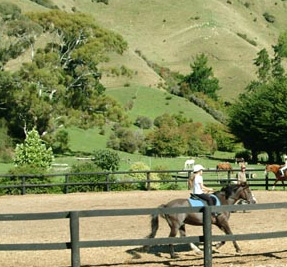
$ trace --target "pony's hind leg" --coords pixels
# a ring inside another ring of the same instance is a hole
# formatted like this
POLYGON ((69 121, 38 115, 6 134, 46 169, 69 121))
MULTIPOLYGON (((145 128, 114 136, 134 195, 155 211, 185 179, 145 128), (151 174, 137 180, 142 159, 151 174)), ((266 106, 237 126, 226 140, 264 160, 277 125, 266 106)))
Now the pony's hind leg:
MULTIPOLYGON (((192 243, 190 243, 190 246, 191 250, 195 252, 196 254, 201 255, 203 254, 201 250, 194 244, 192 243)), ((181 237, 185 237, 186 236, 185 225, 183 224, 179 229, 180 235, 181 237)))
MULTIPOLYGON (((170 224, 171 230, 169 236, 170 237, 176 237, 177 233, 179 228, 174 225, 171 226, 170 224)), ((173 244, 169 244, 170 254, 171 258, 178 258, 178 255, 177 257, 174 250, 174 246, 173 244)))

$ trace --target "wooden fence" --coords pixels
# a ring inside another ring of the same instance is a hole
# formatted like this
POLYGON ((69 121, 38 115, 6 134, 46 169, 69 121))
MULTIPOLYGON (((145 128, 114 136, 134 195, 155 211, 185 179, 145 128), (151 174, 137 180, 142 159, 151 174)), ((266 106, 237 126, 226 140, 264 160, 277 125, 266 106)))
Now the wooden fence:
POLYGON ((72 267, 80 267, 80 248, 103 247, 126 246, 164 245, 162 244, 183 244, 200 242, 204 242, 204 267, 212 267, 212 241, 250 240, 287 237, 287 231, 263 233, 254 233, 235 235, 220 235, 212 236, 211 227, 211 212, 215 211, 218 212, 225 210, 229 211, 250 210, 287 209, 287 203, 273 203, 271 204, 234 205, 228 206, 210 206, 194 208, 158 208, 136 209, 102 210, 91 210, 63 212, 45 213, 19 214, 0 214, 0 221, 47 220, 61 219, 65 218, 69 219, 70 224, 70 242, 62 243, 13 244, 0 244, 0 250, 4 251, 13 250, 54 250, 71 249, 71 263, 72 267), (161 238, 147 239, 149 238, 139 239, 115 240, 85 241, 80 241, 80 222, 79 218, 84 217, 113 216, 130 216, 170 213, 180 213, 183 212, 203 212, 203 217, 204 221, 203 228, 203 236, 189 237, 161 238))
MULTIPOLYGON (((188 177, 191 175, 192 171, 182 170, 164 170, 160 171, 152 170, 148 171, 102 172, 76 173, 64 173, 40 175, 29 175, 25 174, 16 176, 14 175, 0 175, 0 189, 7 189, 20 188, 22 195, 26 195, 26 188, 35 188, 59 186, 64 188, 64 193, 69 193, 69 189, 74 186, 85 185, 96 186, 98 185, 105 186, 105 191, 111 191, 111 185, 120 184, 127 184, 146 183, 147 190, 151 190, 151 183, 186 183, 188 177), (88 182, 70 182, 70 176, 80 176, 82 175, 96 176, 101 175, 105 177, 105 181, 97 182, 90 181, 88 182), (47 179, 59 178, 60 177, 64 177, 62 182, 44 184, 32 184, 26 181, 30 178, 47 179), (128 175, 131 174, 143 174, 147 176, 145 181, 126 179, 111 179, 111 177, 116 177, 128 175), (151 180, 151 174, 169 174, 172 179, 156 180, 151 180), (16 178, 21 180, 21 184, 1 184, 1 178, 7 178, 12 180, 16 178)), ((232 175, 231 171, 227 171, 212 169, 205 170, 204 179, 206 184, 216 188, 220 187, 220 183, 229 183, 237 179, 231 177, 232 175)), ((270 186, 272 186, 275 180, 275 177, 271 179, 266 175, 264 177, 264 169, 255 169, 251 168, 246 170, 246 173, 251 175, 253 172, 259 173, 260 177, 256 178, 247 178, 250 187, 260 187, 268 190, 270 186)), ((239 170, 234 169, 233 174, 239 170)), ((282 186, 281 183, 276 186, 282 186)))

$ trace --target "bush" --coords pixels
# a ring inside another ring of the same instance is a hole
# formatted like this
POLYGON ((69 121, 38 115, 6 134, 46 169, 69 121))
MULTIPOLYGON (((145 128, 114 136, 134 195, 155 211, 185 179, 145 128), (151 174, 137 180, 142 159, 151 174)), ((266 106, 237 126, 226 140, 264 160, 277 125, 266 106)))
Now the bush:
POLYGON ((147 117, 141 116, 137 117, 137 118, 135 122, 135 125, 142 129, 150 129, 152 127, 153 123, 151 119, 147 117))
MULTIPOLYGON (((25 182, 27 184, 39 185, 42 184, 51 184, 52 182, 51 178, 45 177, 46 170, 42 168, 37 168, 27 165, 11 169, 8 174, 14 177, 10 177, 0 178, 0 185, 22 185, 22 178, 26 175, 25 182)), ((26 194, 34 194, 55 193, 61 193, 62 191, 59 186, 49 187, 26 187, 26 194)), ((18 195, 22 194, 22 188, 5 188, 0 190, 1 194, 18 195)))
MULTIPOLYGON (((147 171, 151 169, 147 166, 147 165, 142 162, 134 162, 136 163, 132 164, 129 170, 130 171, 147 171)), ((145 173, 131 173, 126 177, 132 181, 146 181, 147 179, 147 174, 145 173)), ((138 182, 140 183, 135 183, 133 187, 134 189, 138 189, 143 190, 147 189, 147 183, 145 182, 138 182)), ((150 188, 153 189, 159 189, 160 187, 160 183, 156 182, 152 182, 150 185, 150 188)), ((160 180, 157 174, 155 173, 151 173, 150 176, 150 180, 160 180)))
POLYGON ((95 152, 94 153, 94 157, 92 160, 96 166, 102 169, 103 170, 112 171, 116 171, 119 169, 120 159, 119 155, 115 152, 107 150, 99 150, 95 152))
POLYGON ((50 148, 46 148, 46 146, 41 139, 36 129, 33 129, 27 133, 27 136, 23 144, 17 144, 15 151, 15 157, 14 162, 16 166, 26 166, 28 165, 37 169, 48 169, 51 165, 54 159, 52 149, 50 148))
POLYGON ((69 182, 72 183, 83 183, 85 184, 78 185, 74 185, 69 188, 69 192, 82 192, 101 191, 105 191, 107 185, 103 184, 98 184, 96 183, 106 182, 106 176, 103 174, 97 174, 94 172, 100 172, 101 170, 94 163, 90 162, 85 162, 83 163, 79 163, 72 166, 70 171, 71 175, 69 175, 69 182))
MULTIPOLYGON (((159 184, 159 188, 163 190, 179 190, 180 188, 181 187, 177 184, 173 182, 162 182, 159 184)), ((159 172, 161 173, 157 173, 158 179, 162 181, 169 180, 173 180, 172 175, 171 173, 159 172)), ((154 170, 162 171, 167 170, 167 168, 163 166, 157 166, 153 168, 155 169, 154 170)))
POLYGON ((266 12, 263 14, 263 16, 267 22, 272 23, 276 22, 275 21, 275 16, 272 15, 266 12))

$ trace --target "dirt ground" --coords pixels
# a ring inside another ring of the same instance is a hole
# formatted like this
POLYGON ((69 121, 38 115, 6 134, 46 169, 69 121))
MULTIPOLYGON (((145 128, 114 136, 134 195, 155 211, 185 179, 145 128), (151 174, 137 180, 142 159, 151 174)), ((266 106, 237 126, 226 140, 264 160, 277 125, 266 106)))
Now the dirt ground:
MULTIPOLYGON (((112 209, 139 208, 154 208, 175 198, 184 198, 190 195, 188 191, 154 191, 148 192, 136 191, 134 192, 116 192, 82 193, 63 195, 36 195, 14 196, 0 196, 0 213, 30 213, 81 210, 112 209)), ((177 245, 175 248, 180 258, 170 259, 167 246, 155 246, 148 252, 142 252, 139 247, 81 248, 81 266, 88 267, 109 266, 126 267, 134 266, 143 267, 153 267, 174 266, 178 267, 197 266, 203 266, 203 258, 190 251, 187 245, 177 245)), ((232 267, 241 266, 260 267, 264 266, 273 267, 287 267, 287 238, 280 238, 276 239, 269 239, 245 241, 238 242, 242 250, 242 254, 236 254, 232 243, 228 242, 218 251, 214 251, 212 263, 216 267, 232 267)), ((133 239, 146 237, 150 232, 150 219, 148 215, 143 216, 103 217, 80 218, 80 240, 85 241, 90 240, 133 239)), ((30 243, 69 242, 69 220, 36 221, 0 222, 1 235, 0 244, 15 243, 30 243)), ((231 213, 230 224, 234 234, 280 231, 287 231, 287 211, 279 208, 278 210, 239 212, 231 213)), ((36 267, 40 266, 63 267, 70 266, 71 255, 69 250, 61 250, 57 251, 0 251, 0 267, 36 267)), ((253 191, 259 203, 268 203, 287 202, 287 191, 253 191)), ((162 218, 157 237, 167 237, 170 229, 162 218)), ((202 227, 187 226, 187 234, 193 236, 202 235, 202 227)), ((219 229, 213 226, 212 230, 214 234, 223 234, 219 229)), ((203 249, 202 245, 198 246, 203 249)))

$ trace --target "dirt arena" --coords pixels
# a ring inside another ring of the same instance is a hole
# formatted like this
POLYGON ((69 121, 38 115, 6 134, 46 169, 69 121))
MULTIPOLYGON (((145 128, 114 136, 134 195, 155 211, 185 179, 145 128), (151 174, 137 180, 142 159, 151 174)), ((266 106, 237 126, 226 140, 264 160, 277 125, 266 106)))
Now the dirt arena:
MULTIPOLYGON (((30 213, 81 210, 110 209, 139 208, 154 208, 159 205, 175 198, 184 198, 189 195, 189 191, 153 191, 149 192, 135 191, 137 192, 82 193, 63 195, 0 196, 1 205, 0 210, 1 214, 10 213, 30 213)), ((170 259, 167 246, 155 246, 148 252, 142 252, 139 247, 86 248, 81 250, 81 265, 86 267, 109 266, 123 267, 130 266, 146 267, 181 266, 203 266, 203 257, 189 250, 187 245, 177 245, 176 250, 180 258, 176 259, 170 259)), ((218 267, 226 266, 279 267, 287 267, 287 238, 279 238, 277 239, 269 239, 245 241, 238 242, 242 250, 242 254, 236 254, 232 243, 228 242, 221 248, 213 253, 213 266, 218 267)), ((150 220, 149 216, 132 216, 97 218, 80 218, 80 240, 84 241, 91 240, 131 239, 142 238, 148 235, 150 231, 150 220)), ((1 232, 1 239, 0 244, 11 243, 30 243, 69 242, 69 220, 38 221, 0 222, 1 232)), ((287 211, 279 208, 278 210, 239 212, 231 214, 230 225, 234 234, 280 231, 287 231, 287 211)), ((63 267, 70 266, 70 250, 61 250, 57 251, 0 251, 0 267, 33 267, 40 266, 63 267)), ((287 191, 253 191, 259 203, 268 203, 287 202, 287 191)), ((157 237, 168 237, 169 229, 165 221, 161 219, 157 237)), ((187 226, 187 235, 202 235, 202 227, 187 226)), ((212 230, 214 234, 223 234, 214 225, 212 230)))

